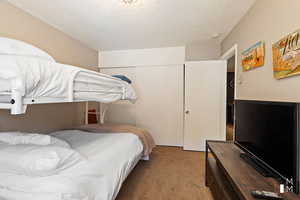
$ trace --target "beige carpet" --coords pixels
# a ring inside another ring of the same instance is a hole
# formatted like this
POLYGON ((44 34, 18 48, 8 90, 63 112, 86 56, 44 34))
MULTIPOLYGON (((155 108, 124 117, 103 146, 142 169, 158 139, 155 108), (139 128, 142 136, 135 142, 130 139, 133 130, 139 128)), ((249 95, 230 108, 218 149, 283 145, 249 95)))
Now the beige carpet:
POLYGON ((205 187, 205 153, 183 151, 181 148, 167 147, 157 147, 152 154, 150 161, 141 161, 126 180, 116 200, 211 200, 213 199, 208 188, 205 187))

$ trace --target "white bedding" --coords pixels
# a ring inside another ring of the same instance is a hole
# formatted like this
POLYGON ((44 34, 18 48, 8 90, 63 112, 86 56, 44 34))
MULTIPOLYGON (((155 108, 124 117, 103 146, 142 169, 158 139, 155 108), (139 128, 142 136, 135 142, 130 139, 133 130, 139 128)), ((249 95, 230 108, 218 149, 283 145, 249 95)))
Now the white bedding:
POLYGON ((2 142, 7 143, 12 145, 21 144, 44 145, 43 146, 47 145, 51 145, 58 146, 66 148, 70 148, 70 146, 66 141, 58 139, 58 138, 48 135, 33 133, 12 132, 11 132, 1 132, 0 135, 0 142, 2 142))
POLYGON ((110 76, 96 72, 68 65, 61 64, 43 59, 38 59, 32 57, 5 55, 0 54, 0 103, 6 103, 10 102, 12 98, 10 94, 13 91, 18 93, 23 97, 26 104, 60 102, 87 101, 93 101, 107 103, 119 100, 130 100, 134 101, 136 97, 135 93, 131 85, 126 82, 110 76))
POLYGON ((51 56, 46 52, 41 49, 36 47, 32 45, 22 41, 16 40, 10 38, 0 37, 0 54, 3 55, 7 55, 22 56, 31 57, 33 58, 47 60, 51 62, 55 62, 54 58, 51 56))
POLYGON ((45 177, 55 175, 81 162, 85 162, 85 158, 76 151, 70 148, 66 148, 58 146, 50 145, 42 145, 24 144, 12 145, 5 143, 1 143, 0 148, 0 173, 9 173, 14 174, 25 175, 31 177, 45 177))
POLYGON ((79 131, 62 131, 52 134, 55 136, 65 140, 76 150, 84 156, 88 161, 76 164, 76 165, 61 172, 57 175, 45 177, 31 177, 4 173, 0 173, 0 199, 11 200, 98 200, 111 200, 115 199, 120 188, 123 182, 138 161, 141 157, 143 151, 143 147, 138 137, 132 134, 98 134, 79 131))
POLYGON ((104 103, 108 103, 120 100, 129 100, 134 102, 137 98, 134 90, 131 85, 126 82, 110 76, 104 74, 98 73, 94 73, 92 77, 90 72, 85 71, 80 71, 74 78, 74 100, 96 101, 104 103), (104 92, 98 92, 102 90, 104 92))

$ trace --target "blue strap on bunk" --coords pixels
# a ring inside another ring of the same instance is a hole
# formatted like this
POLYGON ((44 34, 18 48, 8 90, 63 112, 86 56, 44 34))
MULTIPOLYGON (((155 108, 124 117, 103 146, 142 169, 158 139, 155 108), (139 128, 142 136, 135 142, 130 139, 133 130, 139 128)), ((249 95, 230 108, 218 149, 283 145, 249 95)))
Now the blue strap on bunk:
POLYGON ((129 79, 129 78, 124 75, 113 75, 111 76, 122 80, 130 84, 133 82, 129 79))

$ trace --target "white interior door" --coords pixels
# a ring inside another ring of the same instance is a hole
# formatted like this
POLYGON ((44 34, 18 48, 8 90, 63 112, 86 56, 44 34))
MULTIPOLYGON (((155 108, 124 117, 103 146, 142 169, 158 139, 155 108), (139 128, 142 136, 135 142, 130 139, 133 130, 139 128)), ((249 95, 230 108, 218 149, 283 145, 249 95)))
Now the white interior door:
POLYGON ((185 72, 185 109, 184 142, 184 150, 205 151, 205 140, 225 140, 226 136, 226 68, 227 66, 226 61, 201 61, 199 62, 190 62, 186 63, 185 72))

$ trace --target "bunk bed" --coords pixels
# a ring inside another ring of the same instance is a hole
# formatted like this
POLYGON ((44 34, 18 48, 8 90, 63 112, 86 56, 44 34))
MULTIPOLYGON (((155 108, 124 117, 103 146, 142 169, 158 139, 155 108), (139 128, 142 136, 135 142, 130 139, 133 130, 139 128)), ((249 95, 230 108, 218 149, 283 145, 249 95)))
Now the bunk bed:
POLYGON ((55 62, 53 58, 41 50, 22 42, 5 38, 0 38, 0 109, 9 109, 13 115, 22 114, 26 112, 27 105, 36 104, 75 102, 81 102, 92 101, 104 103, 109 103, 121 100, 125 100, 136 101, 136 94, 130 84, 118 78, 81 68, 55 62))
MULTIPOLYGON (((128 132, 118 134, 101 133, 97 130, 93 133, 76 130, 54 132, 50 135, 60 138, 68 143, 71 149, 82 155, 85 161, 51 176, 29 176, 21 173, 8 173, 0 167, 0 175, 2 182, 0 186, 0 199, 22 199, 81 200, 114 200, 123 182, 139 160, 149 156, 154 145, 150 146, 150 150, 141 137, 128 132)), ((0 109, 8 109, 12 115, 25 114, 27 105, 40 104, 94 101, 107 104, 120 100, 128 100, 134 103, 137 98, 134 90, 129 83, 118 78, 85 69, 58 63, 49 55, 42 50, 20 41, 0 37, 0 109)), ((14 148, 29 148, 25 145, 15 147, 2 141, 0 147, 5 155, 1 158, 12 157, 5 154, 3 150, 15 152, 14 148)), ((7 133, 14 135, 8 138, 19 137, 19 133, 7 133)), ((13 160, 11 160, 13 165, 18 165, 13 160)), ((31 148, 39 148, 36 144, 31 148)), ((36 155, 29 157, 33 160, 36 155)), ((149 134, 151 143, 153 140, 149 134)))

